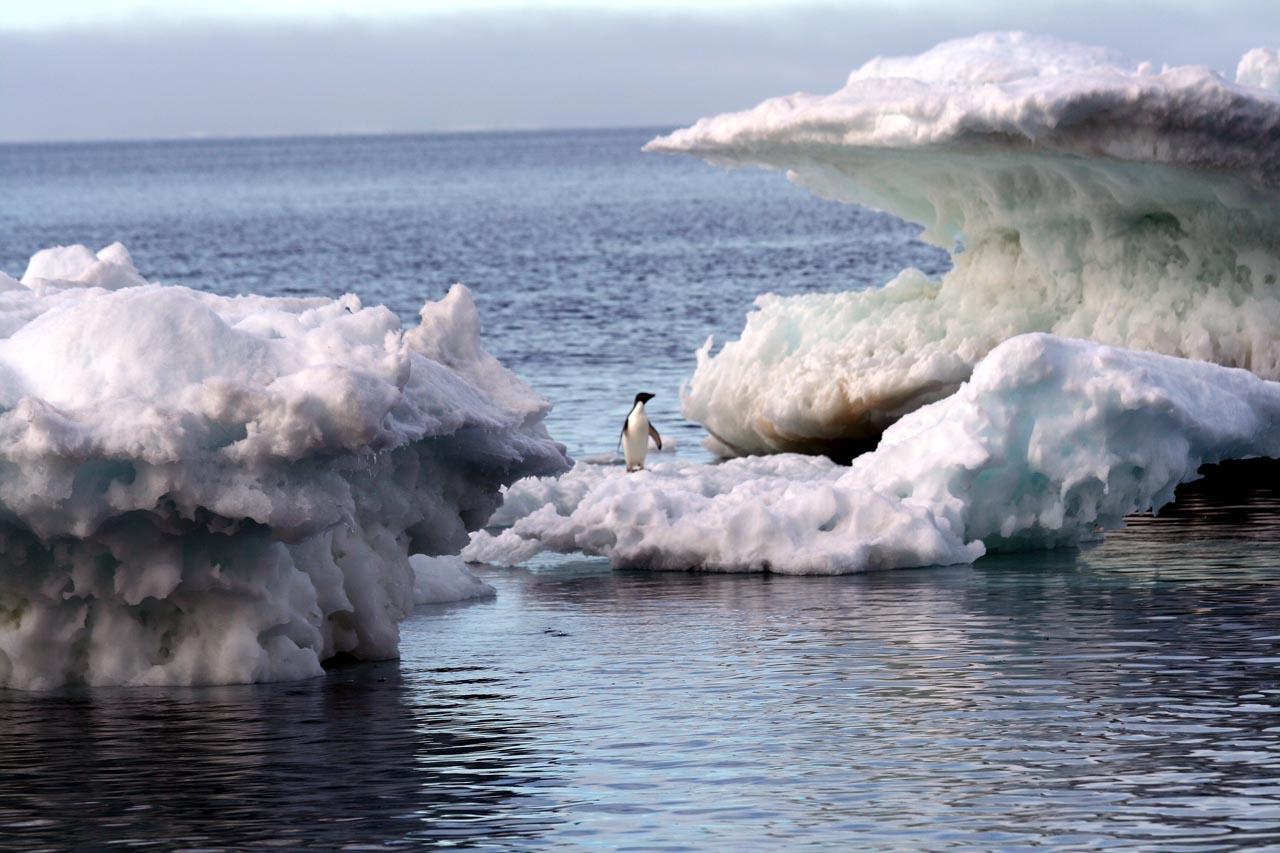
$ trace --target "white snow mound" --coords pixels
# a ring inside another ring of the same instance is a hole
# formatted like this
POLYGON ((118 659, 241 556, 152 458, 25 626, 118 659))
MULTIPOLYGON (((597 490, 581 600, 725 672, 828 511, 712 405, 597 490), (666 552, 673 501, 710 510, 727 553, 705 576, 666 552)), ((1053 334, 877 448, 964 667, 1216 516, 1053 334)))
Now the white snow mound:
POLYGON ((1246 53, 1239 62, 1236 74, 1237 83, 1280 92, 1280 49, 1254 48, 1246 53))
POLYGON ((733 459, 721 464, 659 463, 638 474, 580 463, 565 476, 525 479, 508 488, 505 505, 491 522, 507 529, 476 533, 462 555, 469 560, 516 564, 546 549, 607 556, 615 566, 818 574, 971 562, 991 549, 1039 548, 1073 544, 1097 537, 1100 529, 1120 527, 1126 514, 1157 509, 1172 500, 1177 484, 1195 479, 1200 465, 1253 456, 1280 456, 1280 386, 1246 371, 1040 334, 1012 338, 988 354, 954 395, 910 413, 886 430, 877 449, 842 467, 822 457, 791 454, 733 459))
POLYGON ((541 424, 549 405, 482 350, 472 296, 459 284, 441 301, 424 304, 421 325, 407 332, 388 308, 363 306, 359 299, 226 297, 143 282, 122 245, 95 254, 80 245, 36 253, 20 285, 0 289, 0 686, 39 689, 65 684, 206 684, 295 678, 319 674, 322 661, 342 652, 367 659, 396 656, 399 622, 412 608, 415 580, 407 555, 456 553, 499 504, 499 487, 521 477, 562 471, 568 461, 541 424))
POLYGON ((882 290, 760 299, 740 339, 713 354, 709 341, 683 398, 685 415, 709 428, 712 449, 725 456, 793 450, 849 454, 873 445, 882 430, 903 414, 954 391, 984 354, 1012 335, 1040 331, 1246 368, 1266 378, 1280 378, 1280 103, 1275 50, 1250 51, 1232 83, 1205 66, 1158 68, 1093 48, 1020 33, 992 33, 944 43, 917 57, 874 59, 854 72, 842 90, 827 96, 799 94, 768 101, 751 110, 709 118, 649 143, 646 150, 692 154, 718 164, 786 169, 791 180, 822 196, 885 210, 924 227, 924 238, 953 252, 953 269, 936 282, 908 269, 882 290))
POLYGON ((450 603, 495 596, 496 590, 470 571, 460 556, 433 557, 418 554, 408 557, 414 575, 414 603, 419 605, 450 603))

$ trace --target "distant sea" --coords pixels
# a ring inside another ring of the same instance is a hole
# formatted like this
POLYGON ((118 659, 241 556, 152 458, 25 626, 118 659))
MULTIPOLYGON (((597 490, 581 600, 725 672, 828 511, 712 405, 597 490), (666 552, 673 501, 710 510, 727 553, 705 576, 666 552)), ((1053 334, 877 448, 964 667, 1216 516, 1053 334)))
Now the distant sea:
MULTIPOLYGON (((555 558, 525 568, 480 570, 499 592, 495 600, 420 608, 403 626, 402 661, 341 666, 310 682, 213 688, 62 690, 48 695, 0 691, 0 847, 398 847, 726 849, 1022 849, 1045 846, 1217 849, 1280 842, 1280 492, 1266 479, 1223 492, 1184 490, 1179 511, 1111 536, 1098 548, 989 556, 969 566, 821 578, 610 571, 603 560, 555 558)), ((476 292, 488 348, 556 405, 548 426, 575 456, 610 451, 635 391, 657 392, 650 413, 684 456, 703 458, 698 427, 679 420, 678 390, 706 336, 734 337, 756 295, 875 287, 909 264, 938 275, 949 261, 894 218, 809 197, 775 173, 717 170, 694 161, 639 153, 656 130, 0 146, 0 269, 19 277, 31 252, 52 244, 125 242, 145 277, 221 293, 359 295, 412 321, 419 306, 461 280, 476 292)))
POLYGON ((411 324, 424 300, 440 298, 455 281, 475 291, 488 349, 555 404, 549 427, 575 456, 611 451, 636 391, 651 391, 654 422, 688 453, 699 454, 700 430, 679 420, 678 390, 706 336, 736 337, 756 295, 854 289, 881 284, 909 263, 936 274, 950 266, 946 254, 913 239, 918 229, 888 216, 814 198, 775 173, 721 170, 687 158, 640 153, 644 142, 669 128, 597 131, 6 146, 0 149, 0 269, 19 278, 31 253, 45 246, 83 242, 95 249, 117 240, 125 243, 144 277, 221 293, 359 295, 367 303, 385 303, 411 324))

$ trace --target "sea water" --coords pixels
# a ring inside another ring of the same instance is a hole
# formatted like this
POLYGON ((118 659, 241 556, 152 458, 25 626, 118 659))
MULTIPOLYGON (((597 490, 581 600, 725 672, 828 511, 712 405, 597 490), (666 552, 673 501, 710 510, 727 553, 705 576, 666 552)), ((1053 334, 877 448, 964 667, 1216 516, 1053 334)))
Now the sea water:
POLYGON ((947 255, 914 239, 916 228, 888 216, 810 197, 776 176, 757 171, 726 172, 683 158, 640 153, 641 145, 663 129, 608 131, 5 146, 1 160, 0 269, 19 277, 31 253, 51 244, 124 242, 144 278, 230 294, 251 292, 270 295, 358 293, 367 304, 385 303, 410 323, 426 298, 440 298, 455 281, 474 290, 488 349, 555 404, 548 428, 576 456, 612 451, 636 391, 658 394, 648 407, 659 430, 674 437, 682 452, 700 454, 701 428, 679 421, 678 386, 694 367, 694 352, 708 336, 733 337, 757 294, 842 290, 880 284, 911 263, 934 275, 948 267, 947 255))
MULTIPOLYGON (((1276 494, 1265 482, 1247 490, 1184 492, 1181 512, 1135 525, 1091 550, 988 556, 973 566, 823 578, 612 572, 602 562, 556 558, 522 569, 480 571, 499 593, 487 603, 421 608, 402 626, 402 661, 339 667, 315 681, 245 687, 0 693, 0 838, 12 844, 298 845, 456 843, 503 846, 773 847, 798 844, 983 848, 1051 843, 1227 846, 1280 839, 1280 538, 1276 494)), ((885 216, 810 198, 772 173, 730 172, 638 151, 656 129, 550 133, 20 146, 0 149, 0 269, 19 276, 30 253, 49 244, 126 242, 144 276, 219 292, 358 294, 410 318, 421 302, 460 280, 474 288, 490 349, 556 404, 548 425, 576 456, 610 451, 635 391, 657 392, 649 411, 682 456, 702 457, 697 426, 680 422, 677 391, 706 335, 736 335, 755 295, 873 287, 909 264, 937 276, 947 257, 913 239, 913 228, 885 216)))

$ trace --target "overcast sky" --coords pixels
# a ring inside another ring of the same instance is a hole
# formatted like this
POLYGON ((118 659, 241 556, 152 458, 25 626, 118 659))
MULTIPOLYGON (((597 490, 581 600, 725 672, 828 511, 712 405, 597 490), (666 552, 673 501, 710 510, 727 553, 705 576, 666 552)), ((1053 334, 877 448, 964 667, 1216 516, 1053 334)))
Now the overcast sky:
POLYGON ((1138 58, 1174 64, 1203 63, 1232 74, 1239 55, 1254 45, 1280 46, 1280 0, 1189 2, 1185 0, 1046 2, 1039 0, 880 0, 837 3, 713 0, 560 0, 553 2, 415 0, 204 0, 200 3, 85 0, 6 0, 0 4, 0 141, 19 141, 571 127, 675 125, 798 90, 825 92, 839 88, 849 71, 874 55, 915 53, 945 39, 991 29, 1022 29, 1112 47, 1138 58))

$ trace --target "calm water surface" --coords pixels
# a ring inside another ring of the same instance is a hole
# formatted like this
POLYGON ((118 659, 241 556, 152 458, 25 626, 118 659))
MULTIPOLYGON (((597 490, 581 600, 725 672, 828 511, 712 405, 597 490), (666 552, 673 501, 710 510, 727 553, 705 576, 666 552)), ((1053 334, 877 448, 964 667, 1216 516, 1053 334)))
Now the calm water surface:
POLYGON ((206 689, 67 692, 52 696, 0 693, 0 831, 7 842, 213 846, 464 843, 484 847, 768 848, 803 844, 915 849, 1122 845, 1198 850, 1280 842, 1280 501, 1272 499, 1241 536, 1236 512, 1205 523, 1147 522, 1089 551, 989 557, 972 567, 898 571, 834 578, 618 572, 592 560, 484 573, 499 595, 488 603, 420 608, 404 627, 403 661, 335 669, 325 678, 294 684, 206 689))
MULTIPOLYGON (((341 667, 306 683, 221 688, 0 693, 0 846, 420 846, 764 849, 795 846, 976 849, 1114 845, 1197 850, 1280 843, 1280 502, 1270 473, 1251 485, 1183 493, 1178 513, 1138 523, 1093 550, 990 556, 974 566, 821 578, 612 572, 600 561, 550 560, 525 570, 484 570, 499 594, 491 602, 422 608, 404 625, 401 662, 341 667)), ((19 275, 30 252, 50 243, 125 241, 144 275, 226 293, 360 293, 407 318, 457 279, 475 287, 491 349, 557 404, 550 427, 576 454, 609 449, 637 384, 656 392, 654 418, 693 455, 699 431, 679 421, 675 394, 705 336, 736 334, 755 294, 845 289, 876 284, 910 263, 937 274, 946 256, 912 240, 912 229, 885 217, 808 198, 774 174, 715 171, 698 163, 638 154, 652 130, 584 133, 15 147, 0 148, 0 268, 19 275)))

